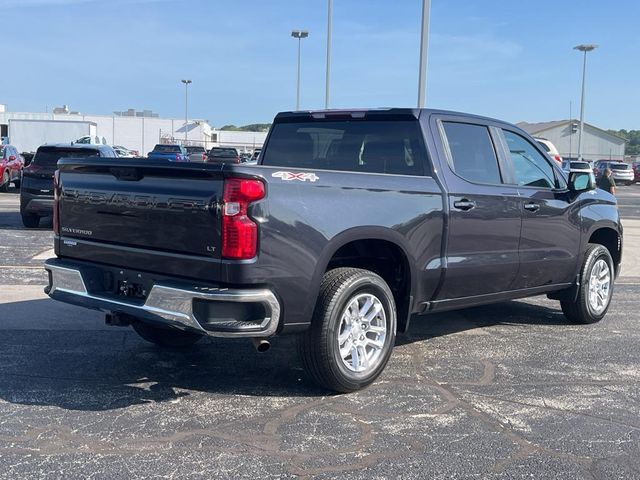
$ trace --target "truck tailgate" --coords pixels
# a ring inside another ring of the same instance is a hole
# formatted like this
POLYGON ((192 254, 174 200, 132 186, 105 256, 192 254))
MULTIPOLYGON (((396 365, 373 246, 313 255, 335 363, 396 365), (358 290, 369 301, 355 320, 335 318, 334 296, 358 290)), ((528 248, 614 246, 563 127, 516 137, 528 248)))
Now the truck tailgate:
POLYGON ((180 164, 161 161, 102 159, 76 159, 60 161, 60 200, 59 204, 60 230, 57 252, 59 256, 73 258, 189 277, 196 277, 214 279, 219 265, 221 236, 218 203, 223 192, 223 174, 221 169, 201 164, 180 164))

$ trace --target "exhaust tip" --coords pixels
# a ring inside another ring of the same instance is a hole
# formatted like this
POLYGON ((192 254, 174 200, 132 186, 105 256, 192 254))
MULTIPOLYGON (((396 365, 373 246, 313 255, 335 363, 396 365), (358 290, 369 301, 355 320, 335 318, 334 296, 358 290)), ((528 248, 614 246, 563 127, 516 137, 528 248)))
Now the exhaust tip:
POLYGON ((261 338, 252 338, 252 343, 257 352, 262 353, 263 353, 267 352, 270 348, 270 343, 267 339, 261 338))

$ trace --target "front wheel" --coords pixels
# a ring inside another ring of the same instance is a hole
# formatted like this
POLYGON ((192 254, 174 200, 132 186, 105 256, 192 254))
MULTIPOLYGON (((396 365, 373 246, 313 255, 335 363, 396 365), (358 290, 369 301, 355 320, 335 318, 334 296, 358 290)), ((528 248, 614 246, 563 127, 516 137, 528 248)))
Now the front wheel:
POLYGON ((372 383, 383 371, 390 357, 395 341, 397 320, 394 297, 389 287, 381 277, 371 271, 353 268, 338 268, 324 274, 310 329, 302 334, 299 343, 299 352, 305 369, 316 382, 325 388, 344 393, 358 390, 372 383))
POLYGON ((0 181, 0 192, 8 192, 9 187, 10 183, 10 179, 9 175, 7 171, 6 170, 3 174, 2 178, 0 181))
POLYGON ((178 329, 157 327, 140 321, 135 321, 131 325, 138 335, 148 342, 153 343, 159 346, 169 348, 185 348, 191 346, 200 340, 203 335, 195 333, 182 331, 178 329))
POLYGON ((609 307, 613 292, 613 284, 615 273, 613 261, 608 249, 598 244, 589 244, 583 262, 580 275, 580 285, 576 301, 562 300, 561 305, 564 315, 573 322, 587 324, 598 322, 604 317, 609 307))

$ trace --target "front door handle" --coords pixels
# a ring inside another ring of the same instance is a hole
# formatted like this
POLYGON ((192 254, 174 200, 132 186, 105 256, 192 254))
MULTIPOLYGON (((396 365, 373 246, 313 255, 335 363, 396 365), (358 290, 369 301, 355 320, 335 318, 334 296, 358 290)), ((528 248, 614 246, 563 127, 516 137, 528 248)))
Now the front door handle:
POLYGON ((540 205, 532 202, 533 203, 528 203, 524 205, 524 208, 529 211, 534 212, 538 211, 540 209, 540 205))
POLYGON ((474 201, 470 201, 467 199, 463 199, 454 202, 454 208, 459 209, 457 210, 467 211, 472 209, 475 208, 476 204, 474 201))

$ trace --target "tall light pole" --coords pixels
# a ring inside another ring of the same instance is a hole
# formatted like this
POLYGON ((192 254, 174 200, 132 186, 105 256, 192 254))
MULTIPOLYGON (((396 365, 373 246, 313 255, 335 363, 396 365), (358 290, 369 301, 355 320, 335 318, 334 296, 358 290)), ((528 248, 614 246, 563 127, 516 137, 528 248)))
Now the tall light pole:
POLYGON ((301 40, 308 37, 309 35, 308 31, 295 30, 291 32, 291 37, 298 39, 298 46, 297 69, 297 85, 296 106, 296 110, 300 110, 300 94, 301 72, 301 40))
POLYGON ((192 83, 192 80, 188 79, 182 79, 181 82, 186 85, 185 86, 185 147, 188 139, 188 89, 188 85, 192 83))
POLYGON ((585 91, 586 69, 586 65, 587 53, 593 50, 598 47, 598 45, 592 44, 582 44, 573 48, 576 50, 583 52, 583 69, 582 88, 581 99, 580 122, 580 126, 578 144, 578 159, 582 161, 582 142, 584 127, 584 111, 585 91))
POLYGON ((426 83, 427 71, 428 49, 429 26, 430 6, 430 0, 423 0, 421 37, 420 50, 419 81, 418 90, 418 108, 422 108, 425 106, 426 96, 426 83))
POLYGON ((326 68, 325 91, 325 109, 329 109, 330 99, 330 80, 331 58, 332 32, 332 20, 333 0, 328 0, 328 9, 327 32, 327 38, 326 61, 326 68))

